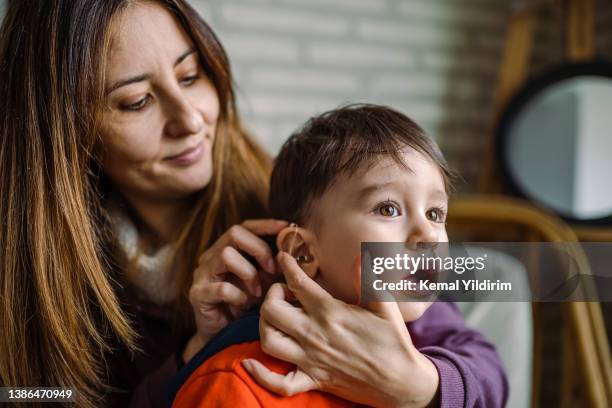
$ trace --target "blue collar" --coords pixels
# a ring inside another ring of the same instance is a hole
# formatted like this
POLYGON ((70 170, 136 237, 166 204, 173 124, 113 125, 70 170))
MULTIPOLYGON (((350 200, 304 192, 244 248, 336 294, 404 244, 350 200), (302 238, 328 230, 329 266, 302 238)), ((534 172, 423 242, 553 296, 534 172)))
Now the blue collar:
POLYGON ((170 407, 182 385, 186 382, 190 375, 194 373, 205 361, 220 352, 233 345, 259 340, 259 311, 260 305, 255 305, 239 318, 230 323, 208 342, 188 363, 183 366, 173 378, 169 381, 167 390, 168 400, 168 406, 170 407))

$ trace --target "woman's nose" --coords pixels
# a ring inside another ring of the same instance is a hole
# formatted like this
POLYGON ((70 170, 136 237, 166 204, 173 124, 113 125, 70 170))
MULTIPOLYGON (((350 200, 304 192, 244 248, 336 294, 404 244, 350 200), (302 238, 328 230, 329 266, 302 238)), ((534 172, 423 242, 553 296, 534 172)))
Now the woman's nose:
POLYGON ((181 96, 177 96, 168 104, 167 111, 168 119, 166 127, 166 133, 172 137, 182 137, 194 134, 200 133, 204 125, 204 119, 201 112, 200 112, 191 104, 187 98, 181 96))
POLYGON ((413 223, 409 232, 406 242, 412 246, 416 246, 420 244, 427 243, 434 243, 438 242, 439 237, 437 232, 435 228, 431 225, 431 221, 424 217, 421 217, 413 223))

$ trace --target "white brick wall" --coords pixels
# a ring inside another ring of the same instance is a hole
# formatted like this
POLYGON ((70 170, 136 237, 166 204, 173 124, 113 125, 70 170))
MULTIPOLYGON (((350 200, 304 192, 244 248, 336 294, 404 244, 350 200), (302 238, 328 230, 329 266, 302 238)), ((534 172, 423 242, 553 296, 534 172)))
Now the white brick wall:
MULTIPOLYGON (((509 4, 508 0, 190 0, 216 31, 228 51, 236 78, 239 106, 246 122, 266 148, 274 155, 290 133, 312 115, 348 102, 372 102, 388 104, 403 111, 420 123, 439 141, 448 159, 471 184, 459 188, 471 191, 482 161, 492 106, 492 100, 509 4)), ((562 51, 559 35, 559 10, 545 10, 536 38, 538 42, 532 61, 533 74, 561 59, 562 51)), ((600 54, 612 59, 612 0, 597 0, 597 44, 600 54)), ((5 0, 0 0, 0 17, 3 12, 5 0)))
MULTIPOLYGON (((491 110, 492 93, 499 60, 508 4, 507 0, 190 0, 195 7, 218 34, 230 57, 235 75, 239 107, 246 123, 269 152, 275 154, 288 135, 310 116, 349 102, 370 102, 388 104, 404 112, 421 124, 439 141, 450 162, 471 182, 479 169, 491 110)), ((460 188, 472 189, 474 184, 460 188)))
POLYGON ((247 124, 267 149, 274 155, 288 135, 310 116, 349 102, 371 102, 388 104, 406 113, 427 128, 440 143, 450 161, 463 172, 466 179, 473 180, 479 168, 491 108, 492 92, 500 55, 508 3, 503 0, 191 0, 193 4, 218 34, 230 57, 237 82, 239 107, 247 124))

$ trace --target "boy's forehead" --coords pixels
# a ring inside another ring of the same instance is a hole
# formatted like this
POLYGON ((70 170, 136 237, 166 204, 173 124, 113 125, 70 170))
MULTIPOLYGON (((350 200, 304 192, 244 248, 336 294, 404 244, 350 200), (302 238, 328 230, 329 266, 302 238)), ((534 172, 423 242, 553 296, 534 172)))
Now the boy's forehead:
POLYGON ((339 176, 339 184, 355 189, 360 189, 365 185, 377 184, 382 185, 411 180, 412 179, 427 179, 429 184, 433 187, 445 190, 445 184, 441 169, 433 160, 419 152, 412 149, 400 152, 401 164, 391 156, 382 156, 368 166, 362 166, 353 174, 339 176))
POLYGON ((312 200, 309 206, 307 225, 313 227, 321 222, 330 209, 334 213, 355 203, 359 204, 371 194, 381 191, 399 190, 403 191, 416 188, 428 197, 437 200, 448 200, 448 197, 442 171, 439 166, 430 159, 419 152, 412 150, 400 153, 404 165, 399 163, 390 156, 381 156, 369 165, 365 163, 352 173, 343 172, 338 174, 322 195, 312 200))
POLYGON ((447 194, 443 174, 439 166, 430 159, 419 152, 412 150, 401 153, 402 163, 399 163, 390 156, 382 156, 373 163, 361 165, 355 172, 339 174, 323 195, 321 201, 344 201, 348 199, 360 200, 369 194, 381 190, 389 190, 395 188, 401 190, 413 185, 425 194, 430 195, 438 195, 447 198, 447 194))

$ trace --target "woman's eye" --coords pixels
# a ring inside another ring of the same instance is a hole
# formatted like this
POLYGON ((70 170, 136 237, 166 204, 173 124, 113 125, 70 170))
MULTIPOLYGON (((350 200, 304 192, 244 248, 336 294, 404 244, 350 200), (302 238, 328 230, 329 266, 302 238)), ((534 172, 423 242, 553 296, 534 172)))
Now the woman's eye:
POLYGON ((185 77, 180 81, 183 85, 188 86, 192 84, 197 80, 199 76, 197 75, 191 75, 193 76, 189 76, 185 77))
POLYGON ((446 215, 444 210, 440 208, 433 208, 427 211, 427 218, 432 221, 438 223, 444 223, 445 221, 445 215, 446 215))
POLYGON ((127 105, 121 106, 121 109, 127 111, 138 111, 144 108, 147 103, 150 97, 146 96, 134 103, 127 105))
POLYGON ((396 217, 400 215, 400 211, 396 205, 390 203, 386 203, 376 208, 375 212, 380 215, 384 216, 385 217, 396 217))

